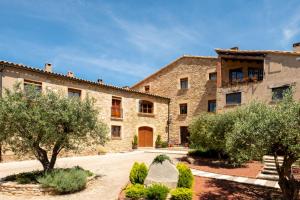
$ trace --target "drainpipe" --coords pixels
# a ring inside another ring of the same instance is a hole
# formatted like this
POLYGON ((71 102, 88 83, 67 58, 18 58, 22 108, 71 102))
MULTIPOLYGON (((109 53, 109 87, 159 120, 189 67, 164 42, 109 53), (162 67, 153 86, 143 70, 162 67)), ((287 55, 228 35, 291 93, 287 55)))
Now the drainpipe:
POLYGON ((170 126, 170 99, 168 102, 168 112, 167 127, 168 141, 168 147, 170 143, 170 132, 169 134, 170 126))

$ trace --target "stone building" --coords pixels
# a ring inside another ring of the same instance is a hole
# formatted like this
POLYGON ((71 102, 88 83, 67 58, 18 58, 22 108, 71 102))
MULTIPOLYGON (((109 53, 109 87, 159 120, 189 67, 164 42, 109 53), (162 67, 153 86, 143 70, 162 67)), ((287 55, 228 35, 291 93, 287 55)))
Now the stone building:
POLYGON ((82 99, 87 95, 96 98, 96 105, 100 111, 99 118, 111 128, 110 140, 106 147, 112 151, 130 150, 134 135, 138 135, 139 147, 153 147, 157 135, 161 135, 164 141, 168 140, 170 144, 176 144, 187 145, 189 136, 188 126, 196 116, 203 112, 221 112, 227 109, 248 103, 253 100, 260 100, 272 104, 281 99, 285 90, 291 86, 295 89, 295 98, 300 100, 300 43, 295 43, 292 51, 250 50, 241 50, 237 48, 225 49, 216 49, 217 57, 193 56, 182 56, 148 77, 129 88, 121 88, 105 84, 100 80, 94 82, 77 78, 70 72, 66 75, 53 73, 51 64, 46 65, 44 70, 2 61, 0 61, 0 89, 11 88, 16 82, 20 82, 23 86, 34 85, 42 90, 50 89, 64 92, 66 96, 77 96, 82 99))
MULTIPOLYGON (((144 147, 152 147, 158 134, 165 140, 167 139, 167 131, 168 109, 169 99, 165 97, 143 92, 136 91, 128 88, 122 88, 105 84, 100 80, 96 82, 76 78, 72 72, 65 75, 54 73, 50 64, 46 64, 44 70, 4 61, 0 61, 0 86, 3 95, 3 88, 12 89, 17 82, 21 83, 21 87, 25 87, 29 85, 33 85, 42 91, 51 90, 61 92, 68 96, 76 96, 84 99, 87 95, 96 99, 95 106, 100 110, 99 119, 108 125, 111 131, 110 136, 111 140, 107 143, 106 148, 110 151, 121 151, 130 149, 134 135, 138 135, 139 139, 139 146, 144 147)), ((84 148, 89 153, 95 153, 95 147, 84 148)))
POLYGON ((172 143, 185 145, 188 141, 188 136, 189 136, 187 128, 195 116, 202 112, 214 112, 216 107, 216 81, 217 75, 216 73, 217 57, 191 56, 182 56, 145 79, 132 86, 132 89, 164 96, 171 98, 170 105, 170 142, 172 143))
POLYGON ((300 100, 300 92, 299 88, 300 80, 300 43, 294 43, 292 51, 250 50, 239 50, 237 47, 229 49, 216 49, 217 57, 187 56, 182 56, 153 74, 143 80, 132 86, 133 89, 165 96, 170 98, 170 134, 172 143, 184 144, 188 142, 188 136, 187 127, 195 116, 202 112, 221 112, 229 108, 249 103, 250 101, 257 100, 263 101, 269 103, 274 103, 282 98, 285 90, 291 86, 295 89, 294 97, 300 100))
POLYGON ((217 81, 217 112, 240 105, 246 104, 253 100, 257 100, 272 104, 283 98, 284 91, 292 86, 294 89, 294 98, 300 99, 300 91, 299 87, 300 83, 300 43, 295 43, 293 46, 293 51, 288 51, 252 50, 239 50, 238 48, 228 49, 216 49, 218 56, 218 61, 217 70, 218 74, 217 81))

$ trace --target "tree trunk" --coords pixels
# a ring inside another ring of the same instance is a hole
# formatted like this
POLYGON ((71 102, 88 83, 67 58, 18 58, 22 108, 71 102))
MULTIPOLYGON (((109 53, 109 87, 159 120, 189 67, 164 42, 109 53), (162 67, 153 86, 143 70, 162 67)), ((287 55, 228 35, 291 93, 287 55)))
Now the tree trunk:
POLYGON ((0 162, 4 161, 2 159, 2 143, 0 143, 0 162))
POLYGON ((297 200, 299 196, 299 181, 295 180, 295 179, 292 173, 292 169, 291 168, 293 163, 297 160, 296 158, 292 158, 288 156, 284 156, 284 160, 283 161, 282 166, 279 166, 278 157, 277 159, 277 154, 274 155, 276 167, 279 176, 279 180, 278 183, 282 191, 283 197, 284 200, 297 200))

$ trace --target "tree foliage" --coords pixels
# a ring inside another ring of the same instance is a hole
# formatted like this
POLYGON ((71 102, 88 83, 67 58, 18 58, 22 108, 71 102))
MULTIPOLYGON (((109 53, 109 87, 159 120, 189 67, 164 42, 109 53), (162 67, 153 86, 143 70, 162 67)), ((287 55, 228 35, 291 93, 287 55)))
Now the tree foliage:
POLYGON ((5 128, 1 130, 1 135, 9 145, 12 151, 20 155, 31 153, 41 162, 45 171, 53 169, 56 161, 57 155, 63 150, 76 150, 84 143, 95 143, 104 144, 107 138, 107 126, 98 120, 98 111, 94 106, 94 100, 88 97, 82 100, 75 98, 68 98, 61 94, 51 91, 46 91, 42 93, 33 88, 29 88, 25 91, 21 89, 17 84, 12 91, 6 89, 4 97, 0 101, 2 117, 0 121, 5 120, 5 128))
POLYGON ((225 152, 234 164, 241 164, 255 158, 261 158, 266 154, 272 154, 275 159, 276 168, 279 176, 279 183, 285 199, 297 199, 298 197, 300 182, 294 178, 291 170, 292 164, 300 158, 300 103, 294 100, 292 89, 284 94, 284 99, 274 105, 270 105, 260 102, 253 102, 248 105, 230 111, 215 115, 203 114, 191 124, 190 128, 192 144, 199 148, 200 147, 208 149, 216 149, 225 152), (283 155, 284 159, 281 166, 278 161, 278 155, 283 155))

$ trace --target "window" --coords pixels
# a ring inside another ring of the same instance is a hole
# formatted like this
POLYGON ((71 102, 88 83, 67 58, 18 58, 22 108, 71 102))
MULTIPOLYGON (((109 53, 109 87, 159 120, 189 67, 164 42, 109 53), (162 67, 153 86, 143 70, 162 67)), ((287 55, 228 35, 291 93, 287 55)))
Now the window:
POLYGON ((111 117, 120 118, 122 118, 122 109, 121 102, 121 98, 117 97, 113 97, 112 100, 111 115, 111 117))
POLYGON ((187 104, 185 103, 183 104, 181 104, 179 105, 180 109, 180 114, 182 115, 186 115, 187 113, 187 104))
POLYGON ((241 104, 241 92, 238 92, 234 93, 226 94, 226 104, 229 105, 234 104, 232 105, 237 104, 241 104))
POLYGON ((180 79, 180 89, 188 89, 188 78, 182 78, 184 79, 180 79))
POLYGON ((213 80, 213 81, 217 80, 217 73, 215 72, 213 73, 209 73, 209 80, 213 80))
POLYGON ((68 97, 71 98, 73 97, 80 98, 81 94, 81 91, 79 90, 68 88, 68 97))
POLYGON ((113 126, 115 125, 111 126, 111 138, 121 138, 121 126, 113 126))
POLYGON ((140 100, 139 105, 139 112, 142 113, 153 113, 153 103, 148 101, 142 100, 140 100))
POLYGON ((242 68, 238 68, 240 69, 234 69, 229 71, 229 76, 230 82, 239 82, 243 80, 243 75, 242 68))
POLYGON ((216 112, 216 100, 209 100, 208 103, 208 112, 216 112))
POLYGON ((288 91, 287 90, 291 87, 287 86, 281 86, 283 87, 272 88, 272 95, 273 93, 272 98, 273 101, 282 100, 284 96, 284 93, 288 91))
POLYGON ((248 76, 250 80, 255 80, 259 81, 263 80, 263 68, 248 68, 248 76))
POLYGON ((36 90, 34 91, 41 92, 42 90, 42 83, 40 82, 25 80, 24 81, 24 88, 25 92, 30 90, 31 89, 36 90))
POLYGON ((145 92, 149 92, 150 91, 150 87, 151 86, 147 85, 145 87, 144 85, 145 92))

